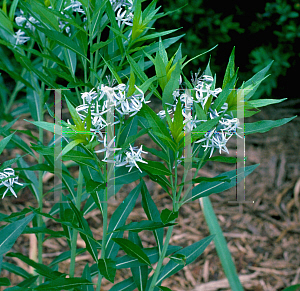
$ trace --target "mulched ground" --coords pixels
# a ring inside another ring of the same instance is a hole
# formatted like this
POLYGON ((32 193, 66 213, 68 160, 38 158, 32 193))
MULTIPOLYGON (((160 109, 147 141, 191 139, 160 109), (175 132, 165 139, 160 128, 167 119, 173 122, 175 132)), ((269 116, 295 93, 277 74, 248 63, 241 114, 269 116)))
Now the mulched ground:
MULTIPOLYGON (((281 290, 291 284, 299 283, 300 267, 300 152, 300 117, 296 117, 292 122, 263 134, 254 134, 246 137, 246 154, 248 158, 246 165, 261 164, 246 180, 246 200, 253 200, 255 204, 244 204, 240 206, 227 203, 235 198, 235 188, 222 193, 209 195, 231 252, 243 285, 246 291, 255 290, 281 290)), ((162 285, 167 286, 172 290, 192 290, 197 291, 230 290, 219 260, 212 242, 200 257, 175 275, 164 281, 162 285)), ((185 247, 208 236, 209 232, 198 200, 183 205, 180 211, 178 224, 174 229, 171 244, 185 247)), ((247 119, 246 122, 251 122, 270 119, 275 120, 300 114, 300 101, 295 99, 280 104, 263 108, 260 113, 247 119)), ((26 187, 17 199, 13 197, 1 200, 0 211, 7 214, 21 210, 25 207, 37 205, 35 199, 26 187)), ((44 264, 48 264, 61 252, 68 250, 66 242, 61 239, 48 239, 44 244, 44 264)), ((146 179, 149 191, 159 210, 166 208, 172 209, 172 202, 162 188, 146 179)), ((26 255, 34 253, 35 235, 21 235, 11 251, 20 252, 26 255)), ((235 165, 209 162, 201 170, 198 175, 212 177, 227 171, 235 169, 235 165)), ((96 239, 101 239, 102 227, 102 218, 98 210, 94 210, 86 216, 96 239)), ((119 193, 117 200, 111 199, 108 208, 110 217, 119 204, 138 183, 134 182, 123 187, 119 193)), ((77 257, 76 276, 80 276, 86 263, 93 264, 92 260, 88 252, 77 257)), ((155 245, 155 240, 150 231, 142 231, 140 234, 144 247, 151 247, 155 245)), ((138 221, 146 218, 140 202, 129 216, 129 220, 138 221)), ((132 274, 129 269, 117 270, 115 282, 120 282, 132 274)), ((15 157, 16 153, 22 154, 19 150, 5 150, 1 157, 0 162, 15 157)), ((22 281, 20 277, 3 270, 0 276, 9 278, 14 285, 22 281)), ((21 120, 30 118, 22 116, 14 128, 37 130, 34 126, 30 125, 21 120)), ((53 177, 49 174, 44 180, 44 192, 53 187, 53 177)), ((4 259, 29 271, 28 266, 15 258, 4 259)), ((236 139, 232 138, 229 143, 230 156, 235 156, 236 139)), ((68 262, 60 264, 59 271, 68 271, 68 262)), ((109 290, 113 284, 105 280, 102 290, 109 290)), ((47 227, 60 230, 57 224, 47 221, 47 227)), ((45 202, 44 212, 48 212, 52 206, 49 202, 45 202)), ((156 145, 150 140, 144 139, 148 147, 156 145)), ((79 238, 77 247, 85 247, 84 242, 79 238)), ((75 176, 79 173, 75 166, 71 171, 75 176)), ((33 159, 27 158, 27 163, 34 163, 33 159)), ((24 136, 21 137, 29 144, 30 140, 24 136)))

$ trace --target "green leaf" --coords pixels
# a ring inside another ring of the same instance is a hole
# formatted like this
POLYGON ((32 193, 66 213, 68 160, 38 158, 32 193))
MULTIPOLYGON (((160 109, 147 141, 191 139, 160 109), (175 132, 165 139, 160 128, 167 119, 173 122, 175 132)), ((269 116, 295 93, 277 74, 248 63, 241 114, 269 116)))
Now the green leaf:
POLYGON ((43 213, 37 210, 32 208, 33 211, 37 214, 41 215, 45 217, 53 220, 57 222, 62 224, 63 225, 70 227, 77 230, 77 231, 81 233, 87 237, 92 241, 99 247, 101 247, 101 244, 96 240, 93 237, 90 233, 79 227, 73 223, 65 221, 62 219, 55 218, 52 216, 46 213, 43 213))
POLYGON ((112 66, 110 62, 105 60, 105 58, 100 54, 107 67, 108 67, 110 71, 113 75, 117 81, 119 85, 120 83, 121 85, 122 81, 120 77, 116 71, 112 66))
POLYGON ((133 243, 129 240, 121 238, 113 238, 111 239, 117 243, 117 244, 121 246, 124 251, 130 256, 137 259, 140 263, 143 263, 149 265, 151 268, 151 264, 149 259, 142 249, 137 245, 133 243))
MULTIPOLYGON (((146 34, 146 35, 136 39, 135 41, 130 44, 132 45, 136 43, 141 41, 145 42, 147 40, 155 38, 164 36, 172 33, 180 29, 180 28, 176 29, 175 29, 164 31, 151 34, 146 34)), ((168 58, 165 58, 165 56, 163 56, 163 52, 159 51, 161 52, 159 52, 166 66, 165 60, 168 58)), ((163 47, 163 43, 162 41, 162 45, 163 47)))
MULTIPOLYGON (((50 28, 50 27, 56 30, 57 31, 59 31, 59 27, 58 20, 57 16, 53 13, 52 9, 49 9, 44 6, 45 5, 40 5, 39 2, 35 1, 34 1, 31 6, 32 7, 32 11, 38 14, 44 25, 46 24, 50 25, 47 27, 50 28)), ((28 1, 31 2, 33 1, 28 1)))
POLYGON ((44 74, 43 72, 39 70, 34 66, 33 65, 31 60, 25 56, 16 51, 14 51, 15 57, 18 62, 25 68, 29 71, 32 72, 34 72, 37 77, 51 88, 59 88, 60 86, 54 82, 52 76, 44 74))
POLYGON ((159 290, 166 291, 173 291, 169 288, 164 286, 159 286, 157 287, 161 289, 159 290))
MULTIPOLYGON (((146 83, 148 81, 148 77, 147 76, 140 67, 130 55, 126 54, 126 57, 132 69, 137 77, 138 77, 142 84, 146 83)), ((160 100, 161 98, 159 92, 155 89, 153 85, 151 84, 149 89, 154 91, 154 93, 160 100)))
POLYGON ((148 173, 150 179, 156 183, 157 183, 162 186, 162 187, 171 197, 168 187, 172 188, 172 186, 167 178, 163 175, 153 175, 150 173, 148 173))
MULTIPOLYGON (((139 291, 145 291, 146 289, 147 282, 148 278, 148 269, 149 269, 147 265, 143 265, 141 266, 135 267, 131 267, 131 271, 136 285, 139 291)), ((140 238, 138 234, 133 232, 129 231, 128 238, 129 240, 137 245, 141 248, 143 248, 143 246, 140 238)))
POLYGON ((91 62, 90 61, 85 54, 81 47, 74 42, 68 37, 57 31, 50 30, 39 27, 35 27, 39 30, 45 34, 45 35, 59 44, 63 47, 67 48, 76 53, 89 62, 91 62))
POLYGON ((246 123, 244 124, 245 128, 245 130, 244 134, 246 135, 254 133, 263 133, 268 131, 272 129, 273 128, 278 127, 287 123, 297 117, 298 116, 292 116, 294 117, 280 119, 278 120, 263 120, 256 122, 250 123, 246 123))
POLYGON ((0 69, 4 71, 12 77, 13 79, 18 81, 22 83, 28 87, 28 88, 32 88, 33 90, 33 88, 30 82, 29 82, 22 77, 23 76, 14 71, 9 70, 3 63, 1 64, 0 62, 0 69))
MULTIPOLYGON (((116 262, 116 268, 119 269, 136 267, 141 266, 145 266, 144 263, 140 263, 138 260, 131 257, 127 255, 121 257, 117 257, 116 262)), ((144 248, 143 250, 149 259, 151 264, 155 264, 159 259, 159 252, 158 247, 154 247, 152 248, 144 248)), ((167 250, 166 255, 167 256, 183 248, 179 246, 175 246, 169 245, 167 250)))
POLYGON ((26 271, 20 267, 14 264, 12 264, 7 262, 3 262, 2 264, 2 268, 6 270, 11 273, 13 273, 26 279, 31 277, 33 276, 26 271))
POLYGON ((205 122, 204 122, 198 126, 194 129, 192 131, 193 140, 194 140, 194 136, 198 137, 203 135, 214 128, 219 122, 222 116, 219 116, 219 117, 209 120, 205 122))
MULTIPOLYGON (((205 238, 181 250, 174 253, 173 255, 181 254, 186 256, 186 265, 187 265, 191 263, 199 257, 212 240, 214 236, 212 235, 210 236, 205 238)), ((170 260, 161 270, 158 277, 156 284, 157 285, 167 278, 176 273, 182 269, 183 269, 184 265, 173 262, 175 261, 170 260)))
POLYGON ((226 101, 228 97, 231 93, 232 91, 235 87, 237 76, 238 70, 237 70, 233 77, 226 84, 225 88, 223 88, 221 93, 219 94, 217 99, 215 100, 213 105, 211 107, 212 110, 217 109, 215 110, 219 111, 226 101))
POLYGON ((165 88, 168 81, 167 78, 167 74, 165 64, 164 64, 162 59, 158 52, 156 55, 156 56, 154 64, 155 66, 156 75, 158 79, 158 82, 162 90, 163 92, 165 88))
MULTIPOLYGON (((62 253, 56 257, 55 258, 50 264, 49 262, 49 266, 52 266, 68 259, 71 257, 71 251, 66 251, 62 253)), ((85 252, 86 250, 86 248, 78 248, 80 249, 76 249, 76 256, 77 256, 85 252)))
POLYGON ((56 271, 54 271, 50 268, 49 267, 42 264, 40 264, 32 260, 20 253, 8 253, 7 256, 10 257, 15 257, 19 259, 35 269, 37 273, 50 279, 55 279, 66 275, 60 272, 56 271))
MULTIPOLYGON (((180 186, 184 186, 185 184, 196 183, 200 183, 204 181, 207 182, 221 181, 230 182, 230 179, 229 179, 224 176, 219 176, 221 177, 215 177, 211 178, 207 177, 198 177, 194 179, 187 181, 184 182, 180 184, 180 186)), ((235 157, 234 159, 236 159, 235 157)))
POLYGON ((12 5, 11 3, 9 14, 9 18, 12 22, 14 21, 15 13, 19 0, 13 0, 12 5))
POLYGON ((80 287, 84 285, 93 285, 93 283, 85 279, 81 278, 57 278, 59 279, 51 280, 32 289, 35 290, 43 290, 48 291, 55 290, 69 290, 75 288, 80 287))
POLYGON ((6 14, 1 10, 0 11, 0 27, 4 29, 12 35, 13 34, 14 34, 13 28, 12 21, 10 21, 6 14))
POLYGON ((229 189, 235 186, 240 182, 247 176, 253 172, 259 165, 259 164, 254 165, 245 167, 243 172, 238 170, 240 170, 243 168, 239 168, 236 170, 229 171, 221 174, 215 177, 217 177, 224 176, 232 181, 230 182, 217 181, 215 182, 207 182, 201 183, 193 188, 192 191, 192 197, 191 197, 187 199, 182 203, 185 203, 190 200, 195 200, 199 198, 207 196, 213 193, 219 193, 229 189), (238 174, 236 173, 239 172, 238 174))
MULTIPOLYGON (((82 278, 87 280, 91 282, 92 282, 92 280, 90 268, 88 263, 86 263, 84 270, 82 274, 82 278)), ((84 291, 94 291, 94 289, 92 285, 83 285, 85 286, 81 286, 81 290, 84 291)))
POLYGON ((159 41, 159 53, 163 62, 165 66, 168 64, 168 56, 166 51, 164 47, 160 36, 159 41))
POLYGON ((28 223, 32 220, 35 215, 36 214, 31 214, 26 217, 17 221, 14 222, 6 226, 0 230, 0 235, 1 239, 0 246, 0 256, 1 256, 10 250, 19 236, 20 236, 28 223))
POLYGON ((120 28, 117 23, 115 13, 112 8, 110 1, 107 1, 106 4, 106 11, 109 19, 114 30, 119 32, 116 36, 116 40, 118 47, 120 51, 120 54, 123 55, 124 53, 124 49, 122 41, 120 36, 118 35, 121 34, 120 28))
MULTIPOLYGON (((181 104, 180 98, 177 103, 176 108, 174 115, 174 120, 170 128, 172 135, 174 139, 177 143, 180 141, 180 133, 181 133, 184 126, 183 119, 181 104)), ((167 116, 169 116, 168 112, 166 110, 167 116)))
POLYGON ((282 99, 260 99, 247 101, 246 100, 245 105, 249 105, 253 107, 257 108, 265 106, 272 104, 280 103, 288 99, 289 98, 284 98, 282 99))
MULTIPOLYGON (((31 183, 31 184, 29 187, 37 200, 38 203, 40 201, 39 192, 39 186, 37 178, 34 172, 24 170, 22 171, 25 176, 31 183)), ((21 168, 25 169, 29 167, 27 163, 25 162, 23 158, 20 158, 17 162, 18 167, 21 168)))
POLYGON ((230 284, 231 290, 237 290, 242 291, 244 290, 239 280, 234 263, 233 261, 221 228, 219 224, 211 203, 209 197, 204 197, 200 199, 200 203, 203 209, 204 215, 211 234, 215 236, 213 238, 218 255, 221 261, 224 272, 230 284))
POLYGON ((0 141, 0 155, 1 155, 6 146, 9 142, 14 134, 13 132, 12 134, 6 137, 0 141))
POLYGON ((36 125, 36 126, 51 132, 54 133, 55 133, 55 124, 53 123, 41 121, 31 121, 24 119, 24 121, 31 123, 35 125, 36 125))
POLYGON ((174 262, 181 265, 186 265, 186 256, 181 254, 175 254, 168 257, 174 262))
POLYGON ((167 146, 171 148, 175 153, 176 149, 176 144, 172 140, 170 135, 165 125, 159 117, 155 113, 147 104, 143 104, 143 108, 139 111, 138 115, 143 117, 147 119, 147 121, 151 127, 151 130, 152 128, 154 134, 158 136, 159 138, 163 138, 167 146))
POLYGON ((110 259, 99 259, 98 263, 98 267, 101 275, 102 275, 108 280, 113 283, 114 283, 114 281, 116 273, 116 263, 114 260, 110 259))
POLYGON ((69 101, 67 98, 65 98, 66 100, 67 105, 72 118, 75 124, 78 129, 83 131, 84 129, 84 125, 79 115, 76 110, 73 106, 69 101))
POLYGON ((163 102, 163 106, 166 102, 167 103, 173 104, 174 100, 172 95, 175 90, 178 89, 179 85, 179 80, 181 72, 179 62, 177 62, 177 63, 174 70, 171 75, 171 76, 163 90, 163 96, 162 94, 163 102))
POLYGON ((254 94, 262 81, 269 76, 269 75, 265 77, 265 76, 267 72, 271 66, 273 62, 272 60, 269 65, 268 65, 263 69, 257 73, 250 79, 244 83, 243 84, 241 88, 241 89, 245 89, 244 97, 245 101, 249 100, 254 94))
POLYGON ((136 285, 134 281, 133 277, 131 277, 129 278, 124 280, 116 284, 111 288, 110 287, 109 291, 121 291, 119 290, 134 291, 136 289, 136 285))
POLYGON ((161 221, 165 224, 166 224, 173 221, 177 219, 178 217, 179 212, 178 211, 174 212, 169 210, 169 209, 165 208, 167 209, 162 210, 160 217, 161 217, 161 221))
POLYGON ((10 286, 11 284, 10 280, 7 278, 0 278, 0 286, 10 286))
POLYGON ((225 163, 234 163, 241 162, 244 160, 239 158, 233 157, 217 156, 214 157, 212 157, 207 160, 208 161, 224 162, 225 163))
POLYGON ((176 223, 168 223, 168 222, 173 220, 169 220, 163 223, 164 222, 157 222, 146 220, 141 220, 143 221, 136 222, 132 222, 127 225, 126 225, 115 230, 112 232, 122 231, 126 231, 139 232, 145 230, 155 230, 161 228, 163 228, 169 226, 176 225, 176 223))
POLYGON ((137 163, 142 170, 150 173, 153 175, 167 175, 169 176, 173 174, 160 162, 148 160, 144 160, 149 164, 140 163, 142 162, 137 162, 137 163))
POLYGON ((132 211, 135 205, 136 201, 137 198, 141 190, 141 182, 139 185, 132 190, 124 200, 118 207, 113 214, 110 220, 108 228, 108 232, 106 244, 106 254, 108 258, 110 258, 114 259, 118 253, 119 247, 116 243, 117 242, 112 241, 112 238, 115 238, 123 234, 122 232, 114 233, 113 231, 120 227, 124 226, 127 219, 127 218, 132 211))
POLYGON ((234 46, 229 59, 225 74, 223 81, 222 89, 224 89, 229 81, 232 79, 235 73, 235 66, 234 62, 235 56, 235 46, 234 46))
POLYGON ((193 103, 194 108, 195 106, 197 118, 199 120, 207 120, 207 116, 203 108, 198 103, 194 102, 193 103))
POLYGON ((118 167, 115 171, 115 177, 113 178, 111 178, 110 183, 114 183, 115 185, 126 184, 133 182, 137 180, 142 177, 146 176, 148 174, 144 173, 140 173, 140 171, 136 168, 132 169, 131 172, 128 172, 128 167, 118 167))
POLYGON ((200 54, 196 56, 191 59, 190 59, 181 66, 181 69, 183 69, 188 63, 197 58, 211 51, 217 47, 219 45, 215 45, 214 47, 208 50, 203 53, 200 54))
POLYGON ((293 285, 286 288, 281 291, 299 291, 300 289, 300 284, 295 284, 297 285, 293 285))
MULTIPOLYGON (((159 211, 157 207, 149 193, 146 185, 144 181, 142 180, 141 182, 142 186, 141 190, 142 198, 142 206, 148 219, 155 222, 162 222, 161 220, 159 211)), ((164 231, 162 228, 154 231, 154 236, 159 250, 159 254, 161 254, 163 246, 163 239, 164 231)))
POLYGON ((81 143, 85 142, 87 140, 81 139, 76 139, 78 140, 74 140, 70 142, 64 147, 62 151, 57 157, 58 160, 61 156, 62 156, 69 152, 71 150, 76 146, 81 143))
POLYGON ((81 238, 83 239, 86 245, 87 250, 91 255, 96 262, 98 261, 97 244, 93 238, 93 234, 89 227, 87 222, 80 211, 79 211, 71 200, 67 197, 69 201, 69 205, 70 205, 79 223, 80 228, 84 230, 89 236, 86 235, 82 233, 80 233, 81 238), (91 237, 92 239, 89 238, 91 237))

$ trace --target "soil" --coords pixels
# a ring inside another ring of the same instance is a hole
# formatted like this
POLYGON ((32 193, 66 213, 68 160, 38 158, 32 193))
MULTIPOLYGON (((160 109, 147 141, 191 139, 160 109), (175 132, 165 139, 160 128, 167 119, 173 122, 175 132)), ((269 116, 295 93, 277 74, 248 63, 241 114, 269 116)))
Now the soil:
MULTIPOLYGON (((221 193, 209 195, 245 290, 268 290, 280 290, 292 284, 299 283, 300 267, 300 149, 300 116, 287 124, 264 133, 246 136, 245 147, 247 159, 246 165, 261 164, 251 175, 246 177, 245 195, 247 200, 255 203, 231 204, 227 202, 235 199, 235 188, 221 193)), ((206 290, 230 290, 214 246, 213 241, 200 257, 177 273, 164 281, 162 285, 174 290, 206 290)), ((183 205, 179 212, 179 217, 170 244, 185 247, 204 238, 210 234, 198 200, 183 205)), ((261 120, 275 120, 300 114, 300 99, 294 99, 279 104, 263 107, 260 113, 247 119, 246 122, 253 122, 261 120)), ((0 212, 7 214, 19 211, 26 207, 37 207, 36 200, 28 188, 24 188, 17 198, 11 197, 1 200, 0 212)), ((62 252, 67 251, 68 246, 65 240, 58 238, 45 240, 43 247, 43 263, 47 265, 62 252)), ((146 175, 145 180, 152 198, 160 211, 165 208, 172 209, 172 201, 160 186, 152 183, 146 175)), ((25 234, 19 237, 11 250, 28 256, 35 253, 35 235, 25 234)), ((235 169, 235 165, 215 162, 209 162, 199 171, 199 176, 213 177, 227 171, 235 169)), ((95 239, 102 239, 102 216, 96 208, 85 216, 94 234, 95 239)), ((108 207, 109 218, 120 203, 138 182, 134 182, 123 187, 115 199, 111 199, 108 207)), ((93 265, 93 260, 87 252, 77 256, 76 276, 80 277, 86 264, 93 265)), ((138 203, 126 222, 147 219, 141 204, 138 203)), ((144 247, 152 247, 156 245, 151 231, 143 231, 139 233, 144 247)), ((22 116, 15 125, 15 129, 29 129, 38 137, 36 127, 21 120, 31 117, 22 116)), ((22 151, 15 149, 6 149, 1 157, 0 162, 16 157, 22 151)), ((14 286, 22 281, 22 278, 3 269, 0 277, 8 277, 14 286)), ((4 257, 4 260, 32 272, 29 266, 16 258, 4 257)), ((131 276, 130 269, 117 270, 115 283, 131 276)), ((44 176, 44 193, 53 188, 53 175, 44 176)), ((236 156, 236 139, 232 138, 228 143, 230 156, 236 156)), ((69 260, 59 264, 59 272, 68 272, 69 260)), ((54 230, 61 230, 60 225, 47 220, 47 227, 54 230)), ((157 147, 151 140, 146 138, 139 140, 149 147, 157 147)), ((105 279, 101 290, 108 290, 114 285, 105 279)), ((48 200, 44 202, 44 212, 49 212, 52 206, 48 200)), ((76 177, 78 173, 78 167, 71 167, 70 171, 76 177)), ((86 247, 83 241, 79 236, 78 247, 86 247)), ((26 136, 21 134, 22 139, 29 144, 31 140, 26 136)), ((29 164, 34 163, 33 157, 24 158, 29 164)), ((45 139, 52 138, 46 134, 45 139)))

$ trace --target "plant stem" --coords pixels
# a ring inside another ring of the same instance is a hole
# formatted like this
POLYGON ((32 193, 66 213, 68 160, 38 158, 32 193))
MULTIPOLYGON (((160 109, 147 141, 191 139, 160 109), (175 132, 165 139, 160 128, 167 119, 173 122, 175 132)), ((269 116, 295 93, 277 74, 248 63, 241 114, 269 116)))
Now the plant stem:
MULTIPOLYGON (((153 291, 156 286, 156 282, 160 272, 169 244, 173 229, 174 226, 170 226, 168 229, 163 247, 163 249, 158 262, 151 282, 150 287, 148 291, 153 291)), ((173 179, 171 175, 171 180, 173 188, 173 211, 178 211, 178 203, 176 203, 176 199, 177 181, 177 169, 178 165, 177 160, 177 154, 179 153, 176 153, 175 164, 175 180, 173 185, 173 179)))
MULTIPOLYGON (((69 273, 70 277, 74 277, 75 271, 75 261, 77 246, 77 238, 78 232, 75 228, 73 231, 73 235, 71 243, 71 258, 70 269, 69 273)), ((78 185, 77 192, 76 203, 76 207, 80 212, 81 201, 82 193, 83 175, 80 167, 79 167, 78 185)))
MULTIPOLYGON (((108 186, 106 186, 105 196, 105 200, 103 203, 103 208, 102 206, 103 212, 102 214, 103 218, 103 233, 102 242, 101 255, 101 259, 104 259, 105 257, 107 233, 107 221, 108 215, 107 210, 108 190, 108 186)), ((96 289, 96 291, 100 291, 101 286, 101 282, 103 277, 99 272, 97 284, 96 289)), ((110 177, 107 177, 107 181, 109 181, 110 177)), ((107 174, 107 170, 106 168, 106 173, 104 174, 107 174)))
MULTIPOLYGON (((204 153, 199 164, 198 165, 193 178, 194 180, 197 177, 199 169, 202 167, 203 161, 207 154, 208 153, 204 153)), ((186 196, 187 196, 190 191, 190 190, 192 187, 193 183, 191 183, 188 188, 186 192, 182 198, 182 199, 180 200, 184 202, 178 202, 179 204, 179 208, 185 203, 184 200, 186 196)), ((183 186, 180 186, 180 190, 179 190, 177 198, 178 200, 179 201, 183 186)), ((186 172, 183 178, 183 182, 185 180, 186 176, 187 173, 186 172)))
POLYGON ((157 266, 153 275, 153 276, 150 287, 148 291, 153 291, 156 286, 156 281, 158 277, 160 270, 162 266, 163 261, 165 257, 166 253, 169 243, 172 234, 173 228, 175 226, 170 226, 168 229, 166 236, 165 241, 163 248, 162 253, 159 259, 157 266))

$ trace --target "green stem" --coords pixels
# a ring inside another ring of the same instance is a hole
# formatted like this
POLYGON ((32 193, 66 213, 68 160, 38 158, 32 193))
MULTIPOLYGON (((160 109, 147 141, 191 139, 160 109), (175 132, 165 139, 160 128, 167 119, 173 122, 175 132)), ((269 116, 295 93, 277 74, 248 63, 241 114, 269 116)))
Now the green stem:
MULTIPOLYGON (((103 208, 102 206, 103 212, 102 214, 103 218, 103 233, 102 242, 101 255, 101 259, 103 259, 105 258, 106 250, 107 230, 107 226, 108 216, 107 210, 108 190, 108 186, 106 187, 105 196, 105 200, 103 203, 103 208)), ((103 277, 99 272, 97 284, 96 289, 96 291, 100 291, 102 279, 103 277)), ((107 168, 105 172, 106 176, 107 176, 107 168)), ((107 181, 109 181, 110 177, 107 177, 107 181)))
MULTIPOLYGON (((206 155, 208 154, 204 153, 201 159, 201 160, 198 165, 193 178, 194 180, 197 177, 199 169, 201 168, 205 157, 206 157, 206 155)), ((186 192, 182 198, 181 201, 183 202, 179 202, 179 208, 185 203, 184 200, 186 196, 187 196, 190 191, 190 190, 192 187, 193 183, 191 183, 188 188, 186 192)), ((179 201, 180 197, 183 187, 184 186, 180 186, 180 189, 178 193, 177 199, 179 199, 176 201, 179 201)), ((184 175, 183 180, 184 181, 186 177, 187 173, 187 171, 184 175)), ((195 154, 196 156, 196 153, 195 154)))
MULTIPOLYGON (((69 275, 70 277, 74 277, 75 271, 75 262, 77 246, 77 238, 78 232, 75 228, 73 231, 73 235, 71 243, 71 259, 69 275)), ((82 193, 83 175, 80 167, 79 167, 78 185, 77 192, 76 203, 76 207, 80 212, 81 201, 82 193)))
POLYGON ((175 226, 171 226, 170 228, 169 226, 167 233, 161 256, 160 257, 157 266, 153 275, 153 276, 150 287, 148 291, 153 291, 156 285, 156 283, 160 270, 162 266, 163 261, 165 257, 166 253, 169 243, 172 234, 173 228, 175 226))
MULTIPOLYGON (((39 171, 38 175, 39 179, 39 192, 38 190, 39 196, 39 211, 42 212, 43 204, 43 172, 39 171)), ((45 84, 43 81, 41 84, 41 89, 39 90, 40 100, 40 109, 38 113, 39 115, 39 121, 43 121, 44 94, 45 90, 45 84)), ((43 234, 39 233, 37 237, 38 249, 38 262, 39 264, 43 264, 42 258, 43 248, 43 234)), ((42 145, 43 143, 43 137, 44 137, 42 128, 39 128, 39 141, 42 145)), ((38 227, 42 227, 43 225, 43 217, 39 215, 38 220, 38 227)), ((39 154, 39 156, 38 160, 39 164, 43 164, 43 154, 39 154)), ((43 60, 43 67, 47 67, 48 65, 48 61, 44 59, 43 60)), ((39 284, 43 283, 42 282, 42 277, 40 274, 39 279, 39 284)))
MULTIPOLYGON (((17 81, 16 85, 11 95, 10 95, 8 103, 5 108, 5 114, 8 114, 13 104, 18 92, 23 88, 23 83, 19 81, 17 81)), ((29 47, 29 49, 32 49, 34 45, 34 40, 31 40, 29 47)), ((23 68, 21 73, 21 77, 25 77, 24 76, 26 72, 26 70, 27 69, 23 68)), ((31 56, 31 52, 28 52, 27 57, 29 60, 31 56)), ((24 51, 23 52, 25 55, 24 51)))
MULTIPOLYGON (((160 256, 151 282, 150 287, 148 291, 153 291, 156 286, 157 281, 156 283, 158 277, 168 248, 174 225, 168 228, 162 252, 160 256)), ((176 203, 176 199, 177 181, 178 177, 177 176, 177 166, 178 168, 177 159, 177 154, 179 153, 176 153, 175 164, 175 180, 173 185, 173 179, 171 175, 171 181, 173 189, 173 211, 178 211, 178 203, 176 203)))

